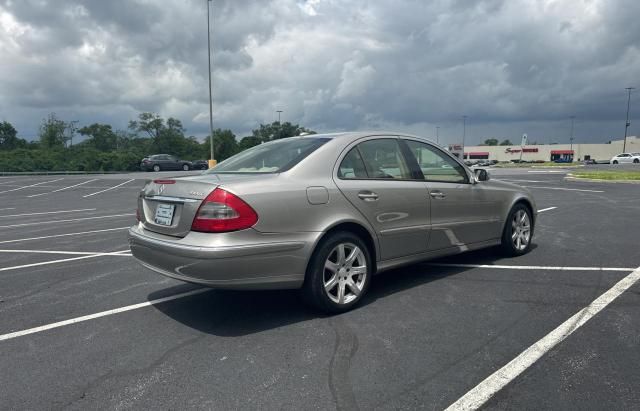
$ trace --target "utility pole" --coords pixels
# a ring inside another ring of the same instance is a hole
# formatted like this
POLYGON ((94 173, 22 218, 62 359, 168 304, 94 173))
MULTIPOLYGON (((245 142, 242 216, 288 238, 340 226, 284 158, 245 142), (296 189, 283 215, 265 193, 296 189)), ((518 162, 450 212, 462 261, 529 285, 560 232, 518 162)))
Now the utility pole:
POLYGON ((79 121, 77 120, 73 120, 68 123, 67 127, 69 131, 70 147, 72 147, 73 143, 73 137, 77 128, 76 125, 79 121))
POLYGON ((210 17, 209 4, 212 0, 207 0, 207 27, 208 61, 208 70, 209 92, 209 103, 210 125, 210 134, 209 138, 210 142, 210 151, 209 168, 210 168, 216 165, 214 154, 213 131, 213 125, 212 102, 212 87, 211 64, 211 51, 210 28, 210 17))
POLYGON ((463 115, 463 131, 462 150, 462 159, 465 160, 465 148, 466 130, 466 122, 467 116, 465 115, 463 115))
POLYGON ((436 127, 436 141, 438 145, 439 143, 439 128, 441 127, 437 126, 436 127))
POLYGON ((570 116, 571 121, 571 125, 570 144, 570 148, 572 161, 573 163, 573 150, 572 146, 574 138, 574 124, 575 116, 570 116))
POLYGON ((281 113, 284 111, 280 110, 276 110, 276 111, 278 114, 278 123, 281 124, 281 113))
POLYGON ((626 144, 628 129, 630 126, 629 116, 630 104, 631 91, 635 89, 635 87, 626 87, 628 88, 624 88, 628 91, 628 100, 626 117, 625 130, 623 148, 623 152, 626 152, 626 144))

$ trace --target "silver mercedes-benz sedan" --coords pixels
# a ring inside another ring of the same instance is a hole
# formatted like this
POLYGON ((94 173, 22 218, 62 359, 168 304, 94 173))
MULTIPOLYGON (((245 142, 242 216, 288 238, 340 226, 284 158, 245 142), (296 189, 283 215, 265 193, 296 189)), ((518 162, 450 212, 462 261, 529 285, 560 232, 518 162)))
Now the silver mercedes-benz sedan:
POLYGON ((152 180, 140 191, 137 214, 139 222, 129 229, 129 242, 133 255, 146 267, 172 278, 217 288, 238 289, 269 289, 302 288, 306 299, 322 310, 335 313, 349 310, 365 296, 374 274, 403 265, 491 246, 500 246, 509 255, 522 255, 530 249, 537 211, 533 197, 525 188, 508 183, 490 180, 485 169, 472 171, 448 152, 424 139, 396 133, 351 132, 286 138, 253 147, 226 160, 201 175, 152 180))

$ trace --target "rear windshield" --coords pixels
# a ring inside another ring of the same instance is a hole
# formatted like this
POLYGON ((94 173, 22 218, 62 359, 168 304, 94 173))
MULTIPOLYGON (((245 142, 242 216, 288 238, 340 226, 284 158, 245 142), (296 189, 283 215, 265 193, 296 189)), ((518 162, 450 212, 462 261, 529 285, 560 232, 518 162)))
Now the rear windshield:
POLYGON ((318 148, 331 139, 324 138, 304 137, 291 137, 271 142, 258 145, 229 158, 206 172, 207 174, 228 173, 276 173, 285 171, 294 166, 318 148))

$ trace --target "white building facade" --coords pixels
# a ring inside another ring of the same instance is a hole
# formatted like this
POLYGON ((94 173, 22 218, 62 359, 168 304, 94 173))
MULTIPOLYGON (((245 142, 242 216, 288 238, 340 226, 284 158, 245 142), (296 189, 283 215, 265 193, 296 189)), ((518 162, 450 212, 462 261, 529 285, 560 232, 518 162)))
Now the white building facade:
MULTIPOLYGON (((552 161, 571 158, 575 161, 594 160, 600 161, 609 160, 614 156, 623 152, 634 153, 640 152, 640 137, 627 137, 626 150, 623 151, 623 140, 618 140, 602 144, 573 144, 533 145, 485 146, 466 146, 464 150, 465 160, 496 160, 502 162, 521 159, 525 161, 552 161)), ((448 146, 451 152, 461 152, 462 147, 458 144, 453 144, 448 146)))

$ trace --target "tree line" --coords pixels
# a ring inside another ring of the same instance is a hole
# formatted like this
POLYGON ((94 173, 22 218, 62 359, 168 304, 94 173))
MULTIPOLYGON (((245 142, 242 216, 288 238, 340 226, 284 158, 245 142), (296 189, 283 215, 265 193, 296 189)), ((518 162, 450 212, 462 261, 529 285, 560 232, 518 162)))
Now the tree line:
MULTIPOLYGON (((154 154, 171 154, 185 160, 208 159, 210 151, 210 142, 208 137, 202 142, 193 136, 187 136, 185 128, 180 120, 172 117, 164 118, 155 113, 143 112, 136 119, 129 122, 126 130, 116 130, 109 124, 95 123, 78 128, 77 122, 62 120, 53 112, 40 124, 37 141, 28 141, 19 137, 16 129, 7 121, 0 122, 0 172, 33 171, 133 171, 138 170, 141 159, 146 156, 154 154), (78 134, 85 138, 79 142, 73 140, 78 134)), ((299 135, 303 133, 315 134, 315 132, 297 124, 276 121, 270 124, 262 124, 248 136, 238 139, 230 129, 214 129, 213 134, 213 141, 216 160, 221 161, 243 150, 268 141, 299 135)))

